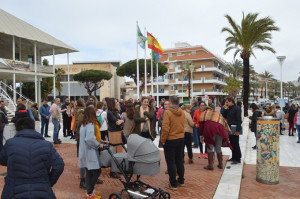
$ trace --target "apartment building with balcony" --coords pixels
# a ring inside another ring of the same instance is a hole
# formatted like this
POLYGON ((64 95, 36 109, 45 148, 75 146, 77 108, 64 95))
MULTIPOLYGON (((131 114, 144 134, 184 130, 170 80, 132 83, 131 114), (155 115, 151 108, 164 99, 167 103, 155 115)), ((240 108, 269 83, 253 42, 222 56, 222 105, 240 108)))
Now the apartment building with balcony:
MULTIPOLYGON (((187 43, 176 43, 174 48, 165 50, 164 54, 161 56, 159 61, 168 67, 168 73, 158 78, 158 91, 159 98, 168 98, 169 96, 176 95, 180 97, 181 102, 187 103, 189 102, 188 95, 188 78, 186 73, 181 68, 185 68, 188 63, 192 63, 195 67, 195 68, 192 74, 191 85, 192 83, 191 96, 194 98, 199 96, 203 97, 205 96, 211 98, 217 103, 224 98, 226 94, 222 92, 222 88, 227 85, 225 81, 229 76, 228 72, 224 70, 225 61, 215 55, 202 46, 192 46, 187 43)), ((148 82, 147 87, 148 95, 151 88, 151 84, 148 82)), ((153 95, 156 96, 156 89, 154 89, 153 95)), ((156 85, 156 78, 154 78, 154 85, 156 85)))

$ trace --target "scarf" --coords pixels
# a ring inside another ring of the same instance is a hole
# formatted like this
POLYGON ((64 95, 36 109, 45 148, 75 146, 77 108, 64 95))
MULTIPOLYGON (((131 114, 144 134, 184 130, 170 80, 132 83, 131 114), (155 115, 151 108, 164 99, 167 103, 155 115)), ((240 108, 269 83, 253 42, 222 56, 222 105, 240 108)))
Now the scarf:
MULTIPOLYGON (((146 117, 144 115, 144 111, 142 106, 140 106, 140 117, 142 118, 146 117)), ((150 120, 147 121, 147 122, 150 134, 151 136, 150 122, 150 120)), ((141 133, 142 131, 144 126, 144 122, 141 122, 141 133)), ((145 111, 149 112, 149 107, 147 107, 147 109, 145 111)))
POLYGON ((227 133, 230 134, 231 134, 231 130, 227 122, 221 114, 213 110, 212 109, 212 108, 208 106, 206 107, 205 107, 203 111, 200 112, 199 121, 200 122, 210 121, 218 123, 224 126, 227 133))

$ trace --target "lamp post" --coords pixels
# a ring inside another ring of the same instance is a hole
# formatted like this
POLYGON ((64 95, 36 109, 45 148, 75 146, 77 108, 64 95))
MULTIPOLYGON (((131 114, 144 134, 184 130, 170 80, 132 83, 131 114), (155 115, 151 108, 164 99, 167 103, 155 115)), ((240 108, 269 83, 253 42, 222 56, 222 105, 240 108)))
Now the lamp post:
MULTIPOLYGON (((284 60, 285 62, 286 56, 277 56, 277 60, 279 61, 280 65, 280 91, 281 89, 280 94, 280 98, 283 99, 282 84, 282 67, 284 60)), ((281 112, 282 110, 282 105, 281 107, 281 112)))
POLYGON ((268 85, 267 87, 269 79, 268 78, 264 79, 266 80, 266 94, 265 98, 268 99, 269 99, 268 96, 268 85))

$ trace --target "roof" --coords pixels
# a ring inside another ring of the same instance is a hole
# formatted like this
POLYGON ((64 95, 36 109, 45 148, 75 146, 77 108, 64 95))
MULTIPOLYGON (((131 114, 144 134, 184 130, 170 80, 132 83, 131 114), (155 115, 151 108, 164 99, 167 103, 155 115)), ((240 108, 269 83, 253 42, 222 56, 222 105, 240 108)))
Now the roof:
MULTIPOLYGON (((39 42, 43 44, 48 44, 49 49, 54 47, 55 49, 55 54, 65 53, 70 52, 79 52, 76 49, 68 45, 61 41, 46 33, 37 28, 18 18, 8 13, 1 9, 0 10, 0 33, 8 35, 10 35, 29 40, 39 42)), ((45 49, 45 51, 48 50, 47 54, 51 54, 51 50, 45 49)))
POLYGON ((80 64, 111 64, 116 67, 119 67, 121 65, 121 61, 115 60, 111 60, 113 61, 79 61, 73 62, 73 65, 80 64))
POLYGON ((207 50, 201 46, 193 46, 195 47, 183 48, 169 49, 165 49, 164 54, 168 53, 179 52, 189 51, 198 50, 207 50))

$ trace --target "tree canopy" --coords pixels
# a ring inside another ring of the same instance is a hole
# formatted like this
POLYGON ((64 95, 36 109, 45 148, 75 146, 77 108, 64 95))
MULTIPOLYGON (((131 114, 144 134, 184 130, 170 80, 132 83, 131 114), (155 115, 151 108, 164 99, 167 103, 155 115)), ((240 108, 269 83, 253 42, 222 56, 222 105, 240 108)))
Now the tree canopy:
POLYGON ((235 99, 240 89, 241 83, 240 81, 236 79, 232 76, 231 76, 226 80, 227 86, 226 86, 221 90, 226 93, 235 99))
MULTIPOLYGON (((137 63, 136 59, 129 61, 117 68, 117 75, 122 77, 126 76, 132 78, 134 81, 136 85, 137 83, 137 75, 136 77, 137 69, 137 63)), ((141 82, 140 86, 140 90, 142 91, 145 85, 144 85, 145 65, 145 60, 143 59, 139 59, 139 78, 141 82)), ((161 76, 162 76, 167 73, 168 69, 164 64, 160 63, 158 63, 158 75, 161 76)), ((147 66, 147 77, 150 77, 151 75, 151 60, 147 60, 146 62, 147 66)), ((157 66, 153 65, 153 75, 155 78, 156 74, 156 67, 157 66)))
POLYGON ((90 97, 91 95, 92 97, 92 92, 93 92, 101 88, 104 84, 104 80, 109 80, 112 78, 112 74, 106 71, 100 70, 84 70, 86 71, 82 71, 79 73, 74 75, 74 80, 82 83, 86 89, 90 97))

